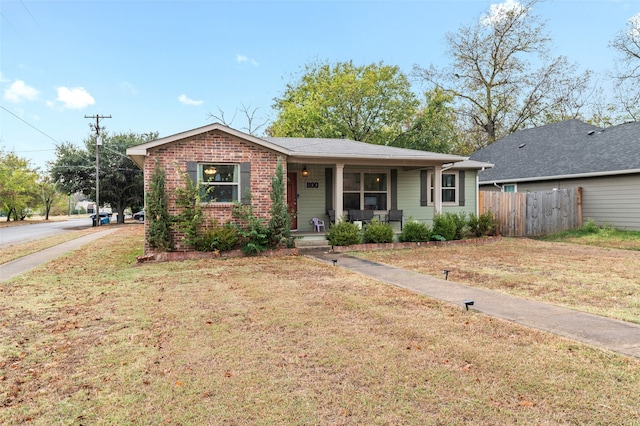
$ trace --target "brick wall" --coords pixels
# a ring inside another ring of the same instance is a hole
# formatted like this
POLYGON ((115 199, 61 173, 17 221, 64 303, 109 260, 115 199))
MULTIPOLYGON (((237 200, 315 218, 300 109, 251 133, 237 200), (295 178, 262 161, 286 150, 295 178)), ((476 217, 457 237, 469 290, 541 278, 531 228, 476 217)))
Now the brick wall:
MULTIPOLYGON (((150 150, 144 166, 145 184, 145 194, 149 187, 150 181, 157 159, 159 166, 165 169, 166 178, 165 185, 165 190, 169 199, 169 212, 171 216, 178 213, 175 204, 175 189, 184 185, 184 179, 182 175, 187 169, 187 161, 194 161, 200 163, 226 163, 239 164, 245 162, 251 162, 250 186, 252 198, 251 202, 255 216, 268 219, 271 205, 271 178, 275 176, 278 159, 280 156, 286 174, 286 160, 280 154, 227 134, 217 130, 198 135, 155 148, 150 150)), ((201 204, 205 218, 202 224, 207 225, 216 219, 220 225, 232 219, 232 203, 201 204)), ((190 250, 182 242, 181 235, 174 233, 175 250, 190 250)), ((145 253, 150 252, 145 237, 145 253)))

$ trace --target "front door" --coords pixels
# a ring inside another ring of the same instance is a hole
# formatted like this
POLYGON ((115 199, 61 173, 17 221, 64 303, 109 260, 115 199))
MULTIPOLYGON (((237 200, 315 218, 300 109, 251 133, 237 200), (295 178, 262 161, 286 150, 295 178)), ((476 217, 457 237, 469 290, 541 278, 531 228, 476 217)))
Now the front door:
POLYGON ((292 218, 292 229, 298 229, 297 218, 297 174, 289 172, 287 174, 287 200, 288 210, 292 218))

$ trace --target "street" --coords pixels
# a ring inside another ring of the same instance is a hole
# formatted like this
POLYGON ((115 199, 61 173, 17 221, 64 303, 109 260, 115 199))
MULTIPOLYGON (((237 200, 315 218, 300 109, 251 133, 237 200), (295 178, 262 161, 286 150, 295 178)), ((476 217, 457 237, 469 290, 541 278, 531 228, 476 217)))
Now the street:
POLYGON ((23 224, 14 226, 0 227, 0 245, 22 243, 51 236, 63 233, 67 230, 82 227, 89 227, 93 224, 90 218, 85 217, 83 218, 71 218, 66 221, 59 221, 23 224))

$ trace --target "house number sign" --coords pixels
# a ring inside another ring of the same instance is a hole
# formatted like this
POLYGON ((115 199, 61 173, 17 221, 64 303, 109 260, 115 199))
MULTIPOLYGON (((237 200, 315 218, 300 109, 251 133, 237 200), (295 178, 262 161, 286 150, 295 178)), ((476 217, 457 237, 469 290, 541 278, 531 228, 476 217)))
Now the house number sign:
POLYGON ((319 182, 306 181, 306 188, 309 189, 318 189, 319 187, 319 182))

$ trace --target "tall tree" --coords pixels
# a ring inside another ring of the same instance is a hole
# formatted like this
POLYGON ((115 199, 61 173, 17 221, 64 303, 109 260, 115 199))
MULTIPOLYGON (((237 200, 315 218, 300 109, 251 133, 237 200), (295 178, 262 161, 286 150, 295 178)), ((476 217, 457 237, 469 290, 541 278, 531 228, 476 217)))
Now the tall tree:
MULTIPOLYGON (((112 136, 107 133, 102 134, 103 143, 100 147, 99 159, 100 167, 100 200, 102 204, 109 205, 118 212, 118 223, 124 223, 124 210, 128 207, 138 207, 143 205, 144 190, 143 173, 125 153, 127 148, 150 141, 157 138, 157 133, 140 134, 128 133, 120 133, 112 136)), ((84 142, 85 147, 81 148, 67 142, 56 146, 56 160, 49 164, 50 174, 61 190, 68 194, 79 192, 95 199, 95 161, 96 139, 95 135, 91 135, 84 142)))
POLYGON ((616 83, 616 99, 622 107, 625 120, 630 118, 636 122, 640 117, 640 12, 628 20, 625 29, 619 32, 609 44, 612 48, 616 50, 619 56, 616 61, 615 65, 614 76, 616 83))
POLYGON ((7 221, 11 221, 12 216, 14 220, 23 220, 26 216, 26 209, 36 207, 38 198, 38 193, 37 173, 30 165, 28 160, 18 156, 12 152, 6 153, 0 149, 0 207, 7 212, 7 221))
POLYGON ((370 143, 386 145, 404 131, 404 125, 414 113, 419 103, 410 86, 410 82, 397 66, 385 65, 381 62, 363 66, 356 66, 351 61, 332 64, 328 62, 313 62, 306 65, 302 74, 298 79, 288 84, 282 96, 276 99, 273 108, 277 113, 277 119, 266 132, 272 136, 344 138, 370 143))
POLYGON ((38 184, 40 193, 41 201, 45 211, 45 220, 49 220, 49 215, 53 205, 59 199, 61 195, 57 190, 56 186, 49 177, 45 177, 40 180, 38 184))
POLYGON ((440 87, 425 93, 425 103, 410 120, 407 125, 408 129, 389 144, 393 146, 442 153, 449 153, 456 152, 458 147, 458 132, 452 95, 444 92, 440 87))
POLYGON ((591 72, 578 73, 576 65, 570 65, 564 56, 553 57, 549 55, 550 38, 545 32, 545 25, 533 11, 533 7, 539 0, 531 0, 521 3, 515 0, 508 0, 504 3, 492 5, 488 13, 473 24, 461 26, 459 30, 446 36, 447 52, 451 59, 450 66, 442 68, 432 66, 425 68, 414 66, 414 74, 431 85, 444 88, 446 92, 453 95, 457 104, 456 109, 469 137, 475 138, 475 144, 480 147, 522 128, 565 119, 577 115, 585 100, 579 96, 588 87, 591 72))

